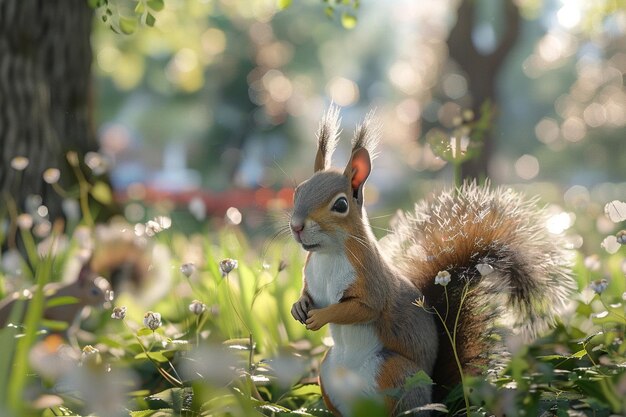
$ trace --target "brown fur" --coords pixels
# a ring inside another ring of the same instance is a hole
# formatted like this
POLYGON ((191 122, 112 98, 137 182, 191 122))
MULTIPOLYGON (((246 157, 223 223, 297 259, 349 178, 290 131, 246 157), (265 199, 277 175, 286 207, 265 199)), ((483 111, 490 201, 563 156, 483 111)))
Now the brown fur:
MULTIPOLYGON (((447 328, 453 331, 457 313, 462 307, 457 328, 457 351, 465 373, 478 374, 489 364, 489 354, 494 352, 495 344, 491 337, 496 328, 496 319, 509 314, 512 327, 531 337, 552 321, 555 313, 563 306, 575 284, 569 275, 563 249, 545 229, 545 214, 536 208, 536 204, 509 190, 480 187, 475 184, 467 184, 457 191, 442 192, 429 202, 417 205, 414 213, 400 215, 388 240, 390 256, 403 272, 423 292, 426 304, 444 316, 448 310, 447 328), (445 289, 448 295, 447 302, 443 286, 435 285, 434 278, 440 270, 451 273, 451 281, 445 289), (483 278, 475 266, 482 263, 491 265, 495 270, 483 278), (461 308, 460 301, 465 290, 470 291, 461 308)), ((438 320, 440 347, 433 377, 437 385, 435 399, 441 400, 448 390, 460 382, 460 376, 455 363, 452 348, 441 324, 438 320)))

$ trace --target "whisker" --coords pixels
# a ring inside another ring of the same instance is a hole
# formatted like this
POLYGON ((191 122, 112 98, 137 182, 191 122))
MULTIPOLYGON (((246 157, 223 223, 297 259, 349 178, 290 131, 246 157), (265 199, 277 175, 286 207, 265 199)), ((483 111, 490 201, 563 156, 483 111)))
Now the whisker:
POLYGON ((396 213, 388 213, 390 214, 385 214, 377 216, 371 217, 368 216, 368 219, 371 220, 387 218, 391 217, 396 213))
POLYGON ((292 183, 293 188, 296 188, 298 184, 294 177, 287 174, 283 168, 280 165, 276 159, 273 160, 275 166, 282 172, 285 177, 289 179, 292 183))
POLYGON ((290 233, 289 227, 283 227, 275 233, 273 235, 269 240, 264 243, 261 253, 262 258, 265 259, 269 251, 273 244, 285 239, 290 233))
POLYGON ((393 232, 392 231, 392 229, 381 227, 374 226, 370 225, 371 228, 374 229, 382 231, 389 233, 393 232))
POLYGON ((351 256, 358 262, 362 269, 364 266, 357 256, 346 246, 344 246, 346 251, 348 251, 351 256))

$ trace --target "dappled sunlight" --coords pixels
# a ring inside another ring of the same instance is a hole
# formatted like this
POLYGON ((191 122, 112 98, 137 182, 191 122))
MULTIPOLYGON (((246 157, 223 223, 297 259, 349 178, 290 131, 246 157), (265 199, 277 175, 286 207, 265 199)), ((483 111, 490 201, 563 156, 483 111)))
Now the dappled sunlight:
POLYGON ((383 403, 402 402, 419 390, 428 393, 416 403, 431 415, 621 415, 625 413, 626 291, 626 50, 626 12, 618 0, 543 0, 300 1, 288 0, 86 0, 73 3, 6 0, 0 44, 0 371, 0 416, 93 415, 97 417, 195 415, 246 417, 252 415, 328 416, 333 399, 360 415, 393 413, 383 403), (438 331, 418 326, 409 333, 425 341, 417 367, 435 367, 434 372, 373 368, 371 361, 343 366, 373 346, 384 346, 371 360, 404 364, 407 340, 399 338, 417 309, 423 309, 425 321, 443 319, 438 331), (300 183, 329 164, 337 128, 337 145, 332 160, 338 189, 308 189, 300 183), (490 346, 477 354, 475 367, 461 362, 457 351, 482 345, 465 337, 484 323, 490 346), (446 398, 447 381, 432 379, 444 367, 435 358, 449 357, 461 384, 446 398), (302 237, 305 228, 333 242, 331 249, 302 237), (486 187, 516 198, 494 202, 486 187), (324 367, 329 379, 323 394, 318 377, 324 367), (345 349, 337 365, 324 354, 345 349), (355 329, 372 331, 364 347, 355 329), (511 315, 501 311, 505 299, 513 299, 511 315), (424 285, 407 278, 424 273, 424 285), (325 316, 336 305, 341 315, 325 316), (374 276, 374 288, 361 285, 374 276), (537 339, 519 336, 529 329, 537 339))

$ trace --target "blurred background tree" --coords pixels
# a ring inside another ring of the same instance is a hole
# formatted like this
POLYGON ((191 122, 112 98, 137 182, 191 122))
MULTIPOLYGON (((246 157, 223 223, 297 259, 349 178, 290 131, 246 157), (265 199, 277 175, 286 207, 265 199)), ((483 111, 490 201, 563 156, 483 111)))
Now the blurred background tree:
POLYGON ((62 199, 44 182, 42 175, 46 169, 64 166, 65 154, 69 149, 83 153, 98 149, 92 115, 92 82, 91 73, 92 55, 90 36, 92 31, 93 11, 84 0, 53 1, 23 0, 0 0, 0 123, 0 201, 4 208, 7 196, 21 205, 28 195, 38 195, 44 198, 49 208, 59 213, 62 199))
MULTIPOLYGON (((626 123, 626 94, 624 90, 626 22, 624 0, 577 1, 551 0, 521 0, 502 2, 441 0, 373 2, 344 1, 206 0, 92 0, 97 22, 91 36, 94 78, 90 85, 83 60, 83 76, 72 76, 62 70, 81 61, 60 53, 65 42, 84 42, 71 53, 87 55, 92 11, 83 3, 52 5, 47 2, 2 0, 2 46, 13 54, 1 54, 8 63, 15 54, 33 54, 24 39, 38 39, 54 27, 71 28, 65 41, 56 41, 54 51, 36 60, 51 92, 50 99, 39 107, 12 104, 25 102, 7 93, 20 83, 12 83, 2 91, 3 117, 24 122, 29 117, 13 115, 21 106, 50 119, 49 112, 59 112, 54 120, 75 121, 74 131, 84 130, 82 135, 68 134, 59 127, 43 143, 56 143, 56 150, 29 156, 32 165, 19 174, 8 166, 14 156, 33 154, 29 130, 18 133, 5 122, 0 128, 4 144, 21 137, 19 145, 3 147, 2 185, 18 197, 42 191, 39 186, 18 187, 18 177, 27 184, 39 184, 42 169, 54 165, 60 148, 87 151, 94 146, 86 102, 93 88, 94 116, 101 155, 112 162, 111 180, 119 198, 138 202, 155 191, 189 205, 195 196, 234 190, 279 190, 308 175, 310 154, 314 148, 313 133, 321 114, 331 100, 343 107, 344 126, 347 131, 372 107, 383 124, 383 151, 377 163, 381 168, 369 184, 370 201, 402 205, 431 188, 430 180, 450 182, 451 172, 434 151, 430 137, 465 146, 481 138, 480 156, 464 167, 465 175, 509 183, 559 182, 564 190, 573 186, 593 187, 607 181, 622 182, 626 154, 610 151, 623 139, 626 123), (55 89, 80 90, 83 98, 57 104, 52 99, 55 89), (16 26, 24 18, 10 18, 31 11, 43 24, 16 26), (62 23, 80 12, 85 26, 62 23), (488 109, 487 127, 475 124, 488 109), (56 56, 64 61, 56 68, 56 56)), ((266 194, 258 194, 252 202, 269 202, 266 194)), ((238 204, 227 196, 222 208, 238 204)), ((144 212, 134 209, 132 218, 140 219, 144 212)), ((347 155, 341 147, 336 160, 347 155)))

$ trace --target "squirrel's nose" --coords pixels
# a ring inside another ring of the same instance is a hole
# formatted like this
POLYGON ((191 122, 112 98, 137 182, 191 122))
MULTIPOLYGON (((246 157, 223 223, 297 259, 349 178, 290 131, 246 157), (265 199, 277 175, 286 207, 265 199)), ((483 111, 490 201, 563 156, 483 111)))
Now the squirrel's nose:
POLYGON ((293 219, 290 223, 290 226, 293 232, 295 233, 299 233, 303 231, 304 227, 304 222, 297 221, 293 221, 293 219))

